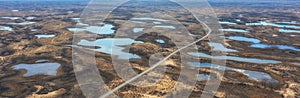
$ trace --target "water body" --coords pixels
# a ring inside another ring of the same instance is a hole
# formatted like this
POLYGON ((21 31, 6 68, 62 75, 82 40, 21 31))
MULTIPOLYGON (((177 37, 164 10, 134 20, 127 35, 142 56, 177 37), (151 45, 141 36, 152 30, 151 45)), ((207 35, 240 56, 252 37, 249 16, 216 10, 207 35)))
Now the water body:
POLYGON ((31 20, 37 18, 35 17, 26 17, 26 20, 31 20))
POLYGON ((0 26, 0 30, 4 31, 3 30, 9 31, 13 31, 14 30, 10 27, 4 26, 0 26))
POLYGON ((19 12, 19 10, 10 10, 13 12, 19 12))
POLYGON ((295 21, 290 21, 292 22, 277 22, 277 24, 286 24, 293 25, 300 24, 295 21))
POLYGON ((265 44, 261 43, 261 41, 257 39, 253 38, 249 38, 240 36, 228 36, 230 37, 226 37, 231 40, 241 41, 248 42, 252 43, 250 47, 257 48, 265 49, 268 48, 277 48, 281 50, 289 50, 300 51, 300 49, 292 46, 282 45, 273 45, 265 44))
POLYGON ((134 27, 133 32, 137 33, 143 31, 145 29, 143 28, 135 28, 134 27))
POLYGON ((208 63, 192 62, 187 63, 192 66, 206 68, 215 68, 221 70, 230 70, 240 72, 249 77, 248 78, 248 79, 257 81, 261 81, 265 80, 269 82, 278 82, 277 80, 272 78, 269 74, 262 72, 252 71, 240 69, 229 67, 219 65, 208 63))
POLYGON ((300 63, 291 63, 298 66, 300 66, 300 63))
POLYGON ((51 38, 56 36, 54 35, 45 35, 41 34, 39 35, 35 35, 36 37, 41 38, 51 38))
POLYGON ((219 43, 212 42, 208 42, 209 46, 213 48, 212 50, 215 51, 220 51, 233 52, 239 52, 237 50, 229 49, 227 48, 223 45, 219 43))
POLYGON ((139 59, 140 57, 140 56, 133 54, 121 51, 126 48, 120 46, 123 46, 130 45, 134 43, 144 43, 140 41, 136 41, 132 39, 128 38, 105 38, 103 39, 99 39, 95 41, 93 41, 81 40, 78 44, 78 45, 87 46, 97 46, 102 48, 96 49, 90 49, 99 52, 105 53, 118 56, 119 59, 129 59, 134 58, 139 59))
POLYGON ((6 19, 15 20, 20 19, 20 17, 1 17, 2 19, 6 19))
POLYGON ((225 24, 232 25, 236 25, 237 23, 226 21, 219 21, 220 24, 225 24))
POLYGON ((288 33, 300 33, 300 30, 295 30, 283 29, 279 29, 279 32, 288 33))
POLYGON ((275 45, 261 44, 253 44, 249 47, 259 48, 263 49, 270 48, 277 48, 281 50, 287 50, 300 51, 300 49, 292 46, 280 45, 275 45))
POLYGON ((243 33, 247 33, 248 31, 240 29, 234 29, 228 28, 230 29, 220 29, 220 31, 227 32, 234 32, 243 33))
POLYGON ((165 42, 165 41, 161 39, 158 39, 155 41, 161 44, 164 44, 165 42))
POLYGON ((240 41, 248 42, 253 43, 260 43, 261 41, 257 39, 253 38, 249 38, 241 36, 228 36, 230 37, 225 37, 231 40, 240 41))
POLYGON ((209 80, 209 75, 207 74, 197 74, 196 77, 197 81, 205 81, 209 80))
POLYGON ((36 63, 48 62, 48 60, 37 60, 36 63))
POLYGON ((114 26, 111 24, 106 24, 103 26, 90 26, 79 28, 68 28, 68 30, 76 33, 77 32, 82 31, 86 31, 97 34, 112 34, 116 31, 112 29, 116 26, 114 26))
POLYGON ((244 62, 252 63, 261 64, 274 64, 281 63, 280 61, 272 60, 259 59, 255 58, 245 58, 241 57, 229 56, 212 56, 204 53, 198 52, 190 52, 187 54, 194 56, 202 57, 206 58, 215 59, 223 59, 235 61, 244 62))
POLYGON ((153 26, 155 27, 160 28, 173 29, 177 29, 173 26, 165 26, 162 25, 158 26, 153 26))
POLYGON ((270 26, 282 28, 289 28, 300 29, 300 26, 292 25, 278 24, 272 23, 268 23, 264 21, 257 21, 259 22, 251 23, 246 23, 247 26, 257 25, 266 26, 270 26))
POLYGON ((152 22, 155 24, 163 24, 160 22, 152 22))
POLYGON ((12 67, 15 70, 17 70, 24 69, 28 71, 24 74, 24 77, 27 77, 35 75, 48 75, 55 76, 59 67, 60 67, 60 64, 58 63, 39 63, 38 60, 36 64, 19 64, 12 67))
POLYGON ((15 25, 28 25, 36 23, 37 22, 24 21, 26 22, 16 23, 8 23, 6 24, 15 25))

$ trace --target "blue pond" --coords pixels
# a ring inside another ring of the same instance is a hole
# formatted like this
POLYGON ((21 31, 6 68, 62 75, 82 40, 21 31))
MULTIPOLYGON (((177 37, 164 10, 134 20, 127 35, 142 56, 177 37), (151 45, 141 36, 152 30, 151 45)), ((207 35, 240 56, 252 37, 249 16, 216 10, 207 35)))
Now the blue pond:
POLYGON ((187 54, 194 56, 202 57, 206 58, 215 59, 225 59, 234 61, 245 62, 251 63, 262 64, 275 64, 280 63, 280 61, 272 60, 257 59, 255 58, 246 58, 231 56, 214 56, 208 55, 204 53, 198 52, 190 52, 187 54))
POLYGON ((249 38, 241 36, 228 36, 230 37, 226 37, 231 40, 241 41, 253 43, 260 43, 261 41, 257 39, 253 38, 249 38))
POLYGON ((78 44, 78 45, 87 46, 98 46, 102 48, 96 49, 90 49, 99 52, 110 54, 118 56, 119 59, 124 59, 137 58, 141 58, 137 55, 121 51, 126 48, 123 47, 121 46, 130 45, 134 43, 143 43, 143 42, 132 40, 134 39, 126 38, 107 38, 103 39, 99 39, 95 41, 93 41, 81 40, 78 44))
POLYGON ((165 42, 165 41, 161 39, 158 39, 155 41, 161 44, 164 44, 165 42))
POLYGON ((2 26, 0 26, 0 30, 3 30, 12 31, 14 30, 10 27, 2 26))
POLYGON ((289 50, 300 51, 300 49, 298 48, 293 47, 293 46, 279 45, 275 45, 261 44, 254 44, 249 47, 251 47, 264 49, 267 48, 277 48, 281 50, 289 50))
POLYGON ((54 35, 45 35, 39 34, 41 35, 35 35, 36 37, 41 38, 51 38, 56 36, 54 35))
POLYGON ((23 75, 26 77, 32 76, 35 75, 50 75, 55 76, 57 72, 57 70, 60 66, 60 64, 58 63, 38 63, 42 61, 36 61, 36 64, 19 64, 12 67, 13 69, 17 70, 24 69, 28 71, 23 75))
POLYGON ((196 77, 197 81, 204 81, 209 80, 209 75, 207 74, 196 74, 196 77))
POLYGON ((243 33, 247 33, 248 31, 240 29, 234 29, 228 28, 230 29, 220 29, 220 31, 227 32, 234 32, 243 33))
POLYGON ((114 26, 110 24, 106 24, 103 26, 88 26, 80 28, 68 28, 69 31, 72 31, 76 33, 76 32, 81 31, 86 31, 97 34, 113 34, 115 30, 113 30, 114 26))
POLYGON ((220 24, 224 24, 235 25, 237 23, 225 21, 219 21, 220 24))
POLYGON ((135 28, 134 27, 133 32, 138 33, 136 32, 140 32, 144 30, 144 28, 135 28))
POLYGON ((164 26, 160 25, 162 26, 155 26, 153 27, 162 28, 173 29, 177 29, 173 26, 164 26))
POLYGON ((289 28, 300 29, 300 26, 292 25, 279 24, 269 23, 268 23, 264 21, 257 21, 259 22, 251 23, 246 23, 246 25, 251 26, 252 25, 256 25, 269 26, 277 27, 282 28, 289 28))
POLYGON ((6 24, 15 25, 28 25, 36 23, 37 22, 24 21, 26 22, 16 23, 8 23, 6 24))
POLYGON ((300 33, 300 30, 295 30, 283 29, 279 29, 279 32, 288 33, 300 33))
POLYGON ((269 82, 278 82, 278 81, 272 78, 269 74, 262 72, 252 71, 240 69, 229 67, 227 67, 219 65, 208 63, 192 62, 187 63, 192 66, 206 68, 215 68, 221 70, 230 70, 240 72, 249 77, 248 78, 248 79, 257 81, 261 81, 265 80, 269 82))
POLYGON ((261 43, 261 41, 257 39, 253 38, 249 38, 240 36, 228 36, 230 37, 226 37, 231 40, 241 41, 253 43, 250 47, 257 48, 265 49, 266 48, 277 48, 281 50, 289 50, 300 51, 300 49, 292 46, 282 45, 273 45, 265 44, 261 43))
POLYGON ((237 50, 229 49, 227 48, 223 45, 219 43, 212 42, 208 42, 209 46, 212 47, 213 52, 214 51, 220 51, 233 52, 239 52, 237 50))

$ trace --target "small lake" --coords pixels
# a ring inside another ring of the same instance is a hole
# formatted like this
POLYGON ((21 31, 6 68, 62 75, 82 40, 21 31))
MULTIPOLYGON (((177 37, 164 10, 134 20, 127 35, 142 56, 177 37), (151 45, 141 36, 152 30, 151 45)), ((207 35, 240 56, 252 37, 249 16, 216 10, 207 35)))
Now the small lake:
POLYGON ((116 26, 114 26, 111 24, 106 24, 103 26, 88 26, 80 28, 68 28, 68 30, 76 33, 77 32, 82 31, 86 31, 97 34, 112 34, 116 31, 112 29, 116 26))
POLYGON ((24 74, 24 77, 27 77, 35 75, 48 75, 55 76, 59 67, 60 67, 60 64, 58 63, 49 62, 45 61, 43 61, 48 63, 39 63, 42 61, 36 61, 36 64, 19 64, 12 67, 15 71, 16 70, 24 69, 28 71, 24 74))
POLYGON ((300 30, 295 30, 283 29, 279 29, 279 32, 288 33, 300 33, 300 30))
POLYGON ((24 21, 26 22, 16 23, 8 23, 6 24, 15 25, 28 25, 36 23, 37 22, 24 21))
POLYGON ((6 19, 15 20, 20 19, 20 17, 1 17, 2 19, 6 19))
MULTIPOLYGON (((269 74, 263 72, 253 71, 246 70, 240 69, 229 67, 219 65, 208 63, 192 62, 187 63, 192 66, 206 68, 215 68, 221 70, 230 70, 240 72, 249 77, 247 78, 251 80, 260 81, 267 80, 269 82, 278 82, 277 80, 272 78, 269 74)), ((207 77, 202 75, 201 75, 203 77, 207 77)))
POLYGON ((172 29, 176 29, 176 27, 172 26, 165 26, 161 25, 159 26, 155 26, 153 27, 161 28, 172 29))
POLYGON ((160 22, 152 22, 155 24, 163 24, 160 22))
POLYGON ((10 27, 4 26, 0 26, 0 30, 12 31, 14 30, 10 27))
POLYGON ((231 40, 240 41, 248 42, 252 43, 250 47, 257 48, 265 49, 266 48, 276 48, 282 50, 287 50, 300 51, 300 49, 292 46, 282 45, 273 45, 265 44, 261 43, 261 41, 257 39, 253 38, 249 38, 240 36, 228 36, 230 37, 225 37, 231 40))
POLYGON ((300 51, 300 49, 292 46, 282 45, 275 45, 261 44, 254 44, 249 47, 251 47, 264 49, 267 48, 277 48, 281 50, 287 50, 300 51))
POLYGON ((38 34, 40 35, 35 35, 36 37, 41 38, 51 38, 56 36, 54 35, 48 35, 38 34))
POLYGON ((13 12, 19 12, 19 10, 10 10, 13 12))
POLYGON ((237 23, 226 21, 219 21, 220 24, 225 24, 232 25, 236 25, 237 23))
POLYGON ((287 24, 291 25, 300 24, 295 21, 290 21, 292 22, 277 22, 277 24, 287 24))
POLYGON ((164 44, 165 42, 165 41, 161 39, 158 39, 155 41, 161 44, 164 44))
POLYGON ((255 58, 245 58, 241 57, 229 56, 212 56, 204 53, 198 52, 190 52, 187 54, 194 56, 207 58, 214 59, 223 59, 235 61, 244 62, 259 64, 276 64, 281 63, 280 61, 272 60, 259 59, 255 58))
POLYGON ((220 31, 227 32, 234 32, 243 33, 247 33, 248 31, 240 29, 234 29, 228 28, 230 29, 220 29, 220 31))
POLYGON ((261 41, 257 39, 253 38, 249 38, 241 36, 228 36, 230 37, 225 37, 231 40, 240 41, 248 42, 253 43, 260 43, 261 41))
POLYGON ((133 32, 136 33, 140 32, 144 30, 144 28, 135 28, 134 27, 133 32))
POLYGON ((207 74, 196 74, 196 77, 197 81, 205 81, 209 80, 209 75, 207 74))
POLYGON ((214 51, 220 51, 233 52, 239 52, 237 50, 229 49, 227 48, 223 45, 219 43, 212 42, 208 42, 208 45, 213 48, 211 49, 214 51))
POLYGON ((129 59, 134 58, 139 59, 140 57, 140 56, 133 54, 122 51, 122 50, 126 48, 122 47, 123 46, 132 45, 130 44, 137 43, 144 43, 140 41, 136 41, 132 39, 128 38, 106 38, 102 39, 99 39, 95 41, 93 41, 81 40, 78 44, 78 45, 87 46, 97 46, 102 48, 96 49, 90 49, 99 52, 105 53, 118 56, 119 59, 129 59))
POLYGON ((254 26, 252 25, 256 26, 255 25, 267 26, 271 26, 281 28, 289 28, 300 29, 300 26, 293 25, 289 24, 291 25, 280 24, 270 23, 263 21, 257 21, 259 22, 251 23, 246 23, 247 26, 254 26))

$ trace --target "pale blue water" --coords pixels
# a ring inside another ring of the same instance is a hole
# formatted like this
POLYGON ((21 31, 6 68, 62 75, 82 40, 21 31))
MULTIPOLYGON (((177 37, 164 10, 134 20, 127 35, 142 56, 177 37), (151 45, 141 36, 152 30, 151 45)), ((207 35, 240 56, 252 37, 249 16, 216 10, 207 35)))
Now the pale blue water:
POLYGON ((277 24, 289 24, 291 25, 300 24, 295 21, 291 21, 293 22, 277 22, 277 24))
POLYGON ((280 45, 275 45, 261 44, 253 44, 249 47, 259 48, 263 49, 268 48, 277 48, 281 50, 289 50, 300 51, 300 49, 292 46, 280 45))
POLYGON ((208 42, 209 46, 213 48, 211 49, 215 51, 220 51, 233 52, 239 52, 237 50, 229 49, 227 48, 223 45, 219 43, 212 42, 208 42))
POLYGON ((133 32, 138 33, 136 32, 140 32, 144 30, 144 28, 135 28, 134 27, 133 32))
POLYGON ((279 29, 279 32, 288 33, 300 33, 300 30, 295 30, 283 29, 279 29))
POLYGON ((41 38, 51 38, 56 36, 54 35, 44 35, 40 34, 42 35, 35 35, 36 37, 41 38))
POLYGON ((10 27, 4 26, 0 26, 0 30, 3 30, 12 31, 14 30, 10 27))
POLYGON ((20 19, 20 17, 0 17, 3 19, 8 19, 13 20, 20 19))
POLYGON ((229 56, 214 56, 208 55, 204 53, 198 52, 190 52, 187 54, 194 56, 202 57, 206 58, 215 59, 223 59, 235 61, 244 62, 252 63, 261 64, 274 64, 281 63, 280 61, 272 60, 259 59, 253 58, 245 58, 241 57, 229 56))
POLYGON ((37 60, 36 63, 48 62, 47 61, 49 60, 37 60))
POLYGON ((164 40, 158 39, 155 41, 161 44, 164 44, 166 42, 164 40))
POLYGON ((165 26, 159 25, 161 26, 153 26, 155 27, 162 28, 173 29, 177 29, 173 26, 165 26))
POLYGON ((220 29, 220 31, 227 32, 234 32, 243 33, 247 33, 248 31, 240 29, 234 29, 228 28, 230 29, 220 29))
POLYGON ((105 25, 101 27, 102 26, 90 26, 79 28, 68 28, 69 31, 72 31, 76 33, 77 32, 82 31, 86 31, 97 34, 113 34, 115 30, 113 30, 114 26, 111 24, 105 24, 105 25))
POLYGON ((24 69, 28 71, 23 75, 26 77, 32 76, 35 75, 50 75, 55 76, 57 72, 57 70, 60 66, 60 64, 58 63, 39 63, 35 64, 19 64, 12 67, 13 69, 17 70, 24 69))
POLYGON ((26 25, 35 24, 37 22, 33 22, 25 21, 27 22, 15 23, 8 23, 6 24, 15 25, 26 25))
POLYGON ((267 80, 269 82, 278 82, 278 81, 272 78, 269 74, 262 72, 252 71, 240 69, 229 67, 219 65, 208 63, 192 62, 187 63, 192 66, 206 68, 215 68, 221 70, 230 70, 240 72, 249 77, 248 78, 248 79, 253 80, 260 81, 267 80))
POLYGON ((152 22, 155 24, 163 24, 160 22, 152 22))
POLYGON ((272 46, 265 44, 253 44, 249 47, 260 48, 270 48, 272 46))
POLYGON ((78 44, 78 45, 89 46, 98 46, 102 48, 94 49, 90 49, 99 52, 105 53, 118 56, 119 59, 126 59, 135 58, 139 59, 140 57, 137 55, 129 53, 123 52, 122 50, 126 48, 120 46, 130 45, 134 43, 144 43, 140 41, 136 41, 132 39, 128 38, 105 38, 103 39, 99 39, 95 41, 93 41, 81 40, 78 44))
POLYGON ((227 24, 232 25, 236 25, 237 23, 225 21, 219 21, 220 24, 227 24))
POLYGON ((196 77, 197 81, 204 81, 209 80, 209 75, 207 74, 196 74, 196 77))
POLYGON ((238 22, 241 22, 241 19, 234 19, 238 22))
POLYGON ((252 23, 246 23, 247 26, 256 25, 269 26, 277 27, 282 28, 289 28, 300 29, 300 26, 292 25, 279 24, 269 23, 268 23, 264 21, 258 21, 260 22, 252 23))
POLYGON ((226 37, 231 40, 241 41, 253 43, 260 43, 261 41, 257 39, 253 38, 249 38, 241 36, 228 36, 230 37, 226 37))

